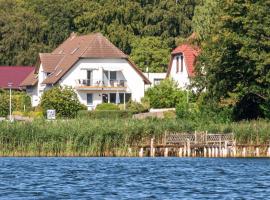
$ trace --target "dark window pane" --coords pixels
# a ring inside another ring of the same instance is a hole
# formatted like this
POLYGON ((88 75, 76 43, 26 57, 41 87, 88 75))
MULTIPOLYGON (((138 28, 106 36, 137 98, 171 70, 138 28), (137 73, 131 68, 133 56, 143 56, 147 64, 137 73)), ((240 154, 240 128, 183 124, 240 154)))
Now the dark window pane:
POLYGON ((120 103, 123 104, 124 102, 124 93, 119 93, 120 103))
POLYGON ((104 103, 108 103, 108 94, 102 94, 102 102, 104 103))
POLYGON ((116 103, 116 93, 110 93, 110 103, 116 103))
POLYGON ((93 94, 88 93, 87 96, 87 105, 92 105, 93 103, 93 94))
POLYGON ((116 80, 117 78, 116 71, 111 71, 110 74, 110 80, 116 80))
POLYGON ((130 99, 131 101, 131 93, 126 93, 126 99, 125 97, 126 104, 130 99))

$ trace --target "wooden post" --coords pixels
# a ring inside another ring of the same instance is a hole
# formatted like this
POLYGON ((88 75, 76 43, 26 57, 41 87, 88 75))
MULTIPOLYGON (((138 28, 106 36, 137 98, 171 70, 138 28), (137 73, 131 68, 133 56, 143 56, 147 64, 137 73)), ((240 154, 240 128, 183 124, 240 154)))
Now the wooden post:
POLYGON ((144 155, 144 149, 142 148, 140 148, 139 155, 139 157, 143 157, 144 155))
POLYGON ((181 148, 179 148, 178 156, 181 157, 183 156, 183 149, 181 148))
POLYGON ((215 151, 216 149, 215 156, 218 157, 219 157, 219 148, 217 146, 216 148, 215 151))
POLYGON ((211 157, 212 157, 211 147, 209 147, 208 150, 208 156, 211 157))
POLYGON ((190 157, 191 155, 190 141, 191 140, 187 139, 187 156, 190 157))
POLYGON ((245 157, 246 157, 246 147, 243 147, 242 156, 245 157))
POLYGON ((204 147, 204 155, 203 153, 204 157, 207 157, 207 149, 208 148, 204 147))
POLYGON ((233 153, 233 157, 236 157, 237 152, 236 149, 236 142, 234 140, 233 153))
POLYGON ((228 157, 228 141, 225 141, 224 147, 225 145, 224 152, 224 157, 228 157))
POLYGON ((164 157, 168 157, 168 147, 166 147, 164 153, 164 157))
POLYGON ((259 157, 260 155, 259 147, 256 147, 256 156, 259 157))
POLYGON ((155 156, 154 143, 154 138, 151 138, 150 147, 150 156, 153 157, 155 156))
POLYGON ((225 148, 223 146, 221 149, 221 157, 225 157, 225 148))
POLYGON ((267 156, 270 157, 270 146, 268 147, 267 156))

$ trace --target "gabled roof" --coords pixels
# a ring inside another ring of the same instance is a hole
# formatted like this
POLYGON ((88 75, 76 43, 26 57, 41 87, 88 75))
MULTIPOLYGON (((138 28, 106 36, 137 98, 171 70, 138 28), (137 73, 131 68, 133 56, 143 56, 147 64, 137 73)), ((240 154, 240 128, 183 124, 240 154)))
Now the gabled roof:
POLYGON ((31 66, 0 66, 0 88, 5 88, 3 89, 9 88, 8 84, 11 83, 12 83, 11 89, 21 89, 21 84, 24 79, 30 74, 34 72, 35 68, 31 66))
MULTIPOLYGON (((50 54, 40 54, 40 60, 45 71, 52 72, 43 82, 45 84, 54 84, 58 82, 60 78, 64 76, 80 58, 116 58, 125 59, 129 61, 128 56, 115 46, 106 38, 100 33, 91 34, 82 36, 78 36, 75 34, 73 34, 50 54)), ((150 83, 149 81, 138 68, 135 64, 132 63, 132 66, 136 71, 143 79, 146 83, 150 83)))
POLYGON ((37 84, 38 80, 38 76, 35 72, 35 70, 34 70, 21 82, 20 86, 33 86, 37 84))
POLYGON ((183 54, 184 59, 187 67, 187 71, 189 76, 192 77, 194 76, 194 72, 195 66, 196 58, 199 54, 199 49, 190 45, 186 44, 183 44, 175 48, 171 54, 171 61, 169 65, 169 67, 167 73, 167 77, 170 73, 172 65, 172 61, 174 57, 175 56, 179 54, 183 54))
POLYGON ((57 54, 45 53, 41 53, 39 54, 40 60, 40 61, 42 64, 42 65, 44 72, 48 72, 49 73, 53 72, 56 66, 61 60, 64 56, 63 54, 57 54))

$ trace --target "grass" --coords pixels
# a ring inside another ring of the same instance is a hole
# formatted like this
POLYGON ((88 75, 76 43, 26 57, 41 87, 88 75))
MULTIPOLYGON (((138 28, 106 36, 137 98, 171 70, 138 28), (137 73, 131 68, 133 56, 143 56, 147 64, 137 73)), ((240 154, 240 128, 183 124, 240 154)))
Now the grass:
POLYGON ((3 156, 124 156, 128 155, 128 148, 134 145, 141 144, 143 138, 159 137, 166 131, 184 132, 205 131, 212 133, 225 133, 234 132, 238 142, 243 143, 265 143, 269 141, 270 135, 270 122, 262 120, 246 122, 222 124, 218 124, 209 122, 198 122, 170 119, 165 120, 155 119, 142 120, 128 119, 75 119, 71 120, 62 120, 52 121, 36 120, 32 122, 17 122, 13 123, 5 122, 0 122, 0 155, 3 156))

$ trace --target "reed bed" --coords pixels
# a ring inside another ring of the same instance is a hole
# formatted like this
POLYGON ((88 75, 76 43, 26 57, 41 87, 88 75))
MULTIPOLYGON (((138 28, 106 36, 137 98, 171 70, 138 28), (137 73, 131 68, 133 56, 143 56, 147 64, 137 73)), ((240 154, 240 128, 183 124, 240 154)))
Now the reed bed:
POLYGON ((209 122, 196 122, 171 119, 166 120, 154 119, 143 120, 127 119, 75 119, 71 120, 62 120, 52 121, 38 120, 31 122, 17 122, 13 123, 5 122, 0 122, 0 156, 133 156, 134 154, 130 152, 129 147, 141 144, 142 140, 146 138, 157 137, 162 136, 166 131, 181 132, 207 131, 211 133, 225 133, 234 132, 238 142, 243 143, 264 143, 269 142, 270 134, 270 122, 262 120, 247 122, 224 124, 217 124, 209 122))

